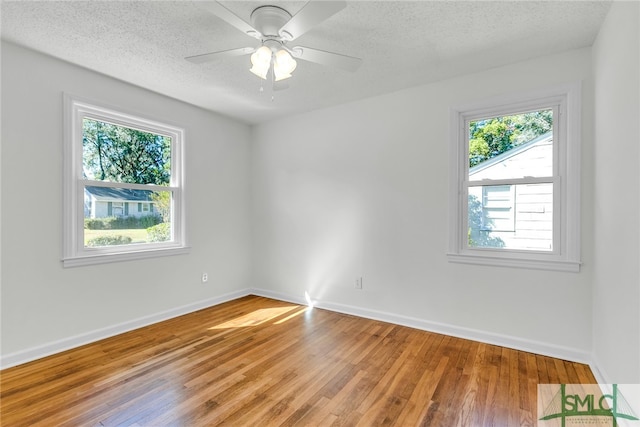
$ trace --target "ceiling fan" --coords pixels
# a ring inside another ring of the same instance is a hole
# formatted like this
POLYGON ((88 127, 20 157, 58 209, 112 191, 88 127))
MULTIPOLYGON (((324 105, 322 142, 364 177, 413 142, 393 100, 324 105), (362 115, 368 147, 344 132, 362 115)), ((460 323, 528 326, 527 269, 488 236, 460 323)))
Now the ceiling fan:
POLYGON ((309 1, 293 16, 283 8, 271 5, 260 6, 253 10, 250 17, 251 25, 218 2, 213 2, 196 2, 200 7, 217 16, 249 36, 259 40, 261 44, 257 47, 244 47, 190 56, 184 59, 194 63, 203 63, 224 58, 251 54, 251 72, 265 80, 270 79, 275 83, 290 78, 297 64, 294 58, 355 72, 360 65, 363 59, 302 46, 288 47, 287 43, 292 41, 346 7, 346 1, 309 1))

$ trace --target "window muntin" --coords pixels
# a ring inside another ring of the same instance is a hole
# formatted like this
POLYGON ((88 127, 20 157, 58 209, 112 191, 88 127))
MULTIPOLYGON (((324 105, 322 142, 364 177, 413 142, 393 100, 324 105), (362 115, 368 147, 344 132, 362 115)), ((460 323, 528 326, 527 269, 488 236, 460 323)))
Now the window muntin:
POLYGON ((468 106, 451 108, 450 189, 450 225, 448 259, 452 262, 578 272, 580 268, 580 84, 569 84, 524 94, 505 96, 468 106), (473 138, 470 128, 471 123, 494 118, 547 110, 551 110, 553 116, 552 127, 547 135, 542 134, 537 137, 550 140, 535 143, 540 147, 548 144, 552 154, 541 163, 531 158, 520 166, 506 172, 491 166, 499 162, 504 166, 514 162, 514 158, 523 144, 473 164, 470 161, 469 141, 473 138), (513 209, 496 206, 497 200, 483 199, 484 195, 501 186, 509 186, 513 195, 513 209), (506 237, 513 212, 513 227, 520 232, 520 243, 506 237), (501 238, 504 245, 494 242, 480 242, 477 231, 485 231, 485 236, 501 238), (531 218, 543 215, 548 224, 533 224, 531 218), (471 232, 469 225, 475 225, 476 240, 470 242, 471 232), (477 211, 476 218, 470 217, 470 209, 475 206, 477 211), (525 231, 523 220, 528 220, 530 230, 525 231), (470 204, 469 195, 476 196, 470 204))
POLYGON ((65 131, 65 246, 64 266, 70 266, 181 253, 186 249, 184 214, 182 155, 184 133, 182 129, 83 101, 65 95, 65 111, 67 115, 65 131))

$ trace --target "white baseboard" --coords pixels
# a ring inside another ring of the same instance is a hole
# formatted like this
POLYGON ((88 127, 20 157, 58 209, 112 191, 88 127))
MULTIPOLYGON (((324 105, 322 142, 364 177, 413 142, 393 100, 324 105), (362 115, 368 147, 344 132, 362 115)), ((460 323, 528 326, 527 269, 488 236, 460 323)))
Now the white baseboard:
POLYGON ((264 289, 255 288, 251 289, 251 294, 254 295, 278 300, 291 303, 303 305, 309 305, 304 296, 297 297, 289 294, 285 294, 264 289))
POLYGON ((1 369, 7 368, 25 363, 113 336, 159 322, 223 303, 252 294, 251 289, 245 289, 174 308, 168 310, 92 331, 9 354, 0 356, 0 365, 1 369))
MULTIPOLYGON (((312 306, 337 312, 414 328, 418 329, 495 345, 557 358, 580 363, 589 364, 591 359, 589 352, 569 347, 490 332, 416 318, 397 314, 326 301, 314 301, 312 306)), ((308 304, 303 296, 297 297, 267 290, 253 288, 252 294, 300 304, 308 304)))
MULTIPOLYGON (((597 358, 595 355, 591 355, 591 360, 589 366, 598 384, 612 384, 608 379, 609 377, 601 368, 597 358)), ((605 391, 608 392, 608 390, 605 391)))
MULTIPOLYGON (((589 353, 578 349, 537 341, 442 323, 381 311, 326 301, 313 301, 312 306, 332 311, 400 325, 418 329, 515 349, 581 363, 589 364, 599 383, 606 383, 606 378, 592 361, 589 353)), ((264 289, 255 288, 241 290, 136 319, 24 350, 6 355, 0 356, 0 367, 3 369, 21 364, 142 327, 243 297, 251 294, 302 305, 309 305, 305 297, 286 294, 264 289)))

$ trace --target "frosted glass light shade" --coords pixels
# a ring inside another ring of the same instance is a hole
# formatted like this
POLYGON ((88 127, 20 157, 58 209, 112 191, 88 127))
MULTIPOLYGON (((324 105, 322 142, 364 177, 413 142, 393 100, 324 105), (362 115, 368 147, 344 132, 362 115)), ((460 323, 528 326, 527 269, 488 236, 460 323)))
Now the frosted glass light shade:
POLYGON ((252 68, 249 70, 254 74, 265 80, 271 64, 272 54, 271 49, 265 46, 263 46, 258 49, 251 55, 252 68))
POLYGON ((274 67, 274 71, 275 81, 279 81, 291 77, 291 73, 296 69, 297 63, 286 50, 282 49, 275 54, 274 67))

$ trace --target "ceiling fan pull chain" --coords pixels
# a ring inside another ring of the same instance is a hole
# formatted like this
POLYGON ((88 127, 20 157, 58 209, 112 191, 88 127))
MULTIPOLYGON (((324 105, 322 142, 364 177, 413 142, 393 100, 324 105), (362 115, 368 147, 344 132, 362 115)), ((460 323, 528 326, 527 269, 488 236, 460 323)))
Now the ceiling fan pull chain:
POLYGON ((272 59, 269 72, 267 77, 270 84, 271 102, 274 102, 275 96, 275 92, 274 88, 275 84, 275 75, 274 64, 274 60, 272 57, 272 59))

